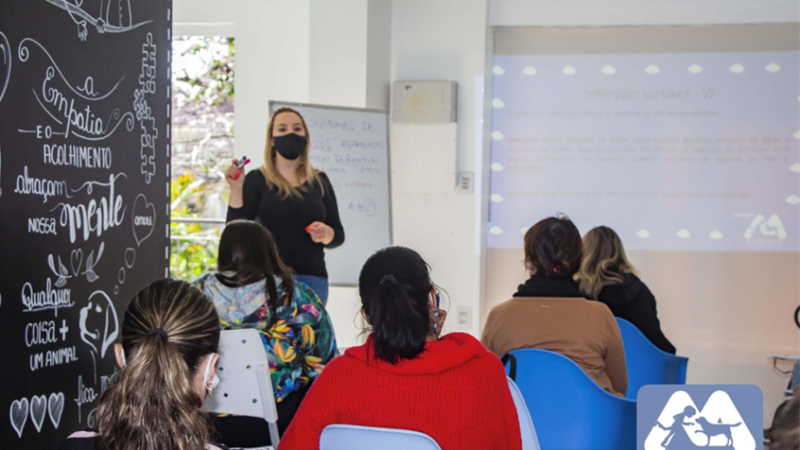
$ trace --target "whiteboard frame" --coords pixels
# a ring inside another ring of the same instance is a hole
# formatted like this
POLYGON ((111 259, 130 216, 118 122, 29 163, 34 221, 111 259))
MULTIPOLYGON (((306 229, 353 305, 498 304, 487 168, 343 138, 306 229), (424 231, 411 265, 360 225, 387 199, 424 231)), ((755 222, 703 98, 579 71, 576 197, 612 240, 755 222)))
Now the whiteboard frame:
MULTIPOLYGON (((379 113, 386 114, 386 137, 388 194, 389 204, 389 245, 394 246, 393 225, 392 186, 392 175, 391 148, 389 111, 378 109, 352 107, 329 105, 308 103, 292 102, 287 102, 274 100, 270 100, 268 104, 269 106, 269 117, 271 118, 276 105, 292 107, 305 107, 327 109, 363 112, 379 113)), ((357 284, 332 284, 329 286, 340 287, 357 287, 357 284)))

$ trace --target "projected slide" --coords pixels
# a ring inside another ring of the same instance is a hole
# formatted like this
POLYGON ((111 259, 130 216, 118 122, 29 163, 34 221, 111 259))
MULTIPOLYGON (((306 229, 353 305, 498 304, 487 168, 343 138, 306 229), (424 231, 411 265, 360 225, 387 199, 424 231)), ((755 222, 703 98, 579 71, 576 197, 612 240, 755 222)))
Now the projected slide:
POLYGON ((507 56, 495 56, 493 72, 491 198, 489 247, 497 248, 521 248, 523 232, 539 219, 560 212, 572 218, 583 234, 596 225, 609 225, 619 233, 628 249, 656 250, 763 251, 797 251, 800 166, 799 149, 800 138, 798 74, 798 52, 787 52, 507 56))

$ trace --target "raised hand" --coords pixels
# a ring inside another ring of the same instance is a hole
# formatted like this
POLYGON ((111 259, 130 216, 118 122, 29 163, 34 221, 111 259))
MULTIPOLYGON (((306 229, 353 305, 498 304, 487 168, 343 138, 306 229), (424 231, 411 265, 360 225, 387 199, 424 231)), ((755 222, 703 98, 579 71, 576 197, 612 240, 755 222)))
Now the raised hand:
POLYGON ((225 177, 226 181, 232 189, 241 189, 244 183, 245 175, 244 177, 243 169, 240 169, 238 165, 239 160, 234 159, 231 165, 226 169, 225 173, 225 177))

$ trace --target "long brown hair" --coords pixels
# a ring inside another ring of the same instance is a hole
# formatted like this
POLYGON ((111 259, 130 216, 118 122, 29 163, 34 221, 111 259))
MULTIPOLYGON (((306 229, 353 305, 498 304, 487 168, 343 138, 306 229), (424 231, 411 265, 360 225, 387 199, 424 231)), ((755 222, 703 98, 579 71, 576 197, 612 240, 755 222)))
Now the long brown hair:
POLYGON ((296 187, 292 186, 278 171, 275 165, 275 159, 277 151, 272 147, 272 143, 274 130, 274 123, 277 116, 284 113, 294 113, 299 117, 304 128, 306 140, 307 140, 305 149, 298 159, 298 163, 295 174, 299 180, 305 180, 310 185, 316 184, 321 188, 324 196, 324 186, 318 171, 311 165, 309 157, 310 142, 310 136, 308 128, 304 119, 300 113, 293 109, 288 107, 280 107, 272 115, 268 123, 264 157, 264 163, 260 169, 268 183, 277 187, 281 195, 285 198, 291 197, 302 198, 300 190, 304 189, 303 185, 296 187))
POLYGON ((193 377, 205 356, 218 351, 220 333, 219 318, 211 300, 198 289, 183 281, 164 279, 152 283, 137 294, 125 313, 122 328, 122 347, 128 364, 121 371, 119 380, 104 393, 100 400, 97 415, 98 435, 95 442, 96 450, 203 450, 210 441, 210 426, 208 416, 201 410, 202 400, 192 388, 193 377), (166 335, 151 330, 160 328, 166 335))
POLYGON ((583 238, 586 253, 579 272, 576 276, 579 282, 582 292, 589 297, 596 300, 603 287, 607 285, 623 283, 627 274, 635 274, 635 269, 628 260, 621 239, 610 227, 600 226, 589 231, 583 238))
POLYGON ((294 288, 292 270, 283 263, 279 256, 277 248, 271 233, 262 225, 252 221, 242 220, 236 220, 227 224, 220 239, 218 255, 218 272, 216 276, 221 283, 230 287, 238 287, 264 280, 266 295, 271 314, 268 327, 275 321, 278 304, 276 277, 280 279, 289 299, 293 298, 294 288))

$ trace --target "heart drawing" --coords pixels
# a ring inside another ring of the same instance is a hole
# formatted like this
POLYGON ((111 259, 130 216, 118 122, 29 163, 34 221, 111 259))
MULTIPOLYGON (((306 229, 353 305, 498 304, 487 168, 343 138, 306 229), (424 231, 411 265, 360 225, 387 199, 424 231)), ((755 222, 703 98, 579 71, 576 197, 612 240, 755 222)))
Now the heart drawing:
POLYGON ((2 101, 4 95, 10 79, 12 60, 11 48, 5 35, 0 31, 0 70, 0 95, 0 101, 2 101))
POLYGON ((71 255, 70 262, 72 271, 75 276, 79 275, 80 271, 83 261, 83 256, 82 249, 75 249, 77 250, 72 250, 71 255))
POLYGON ((134 248, 130 247, 128 247, 125 251, 124 257, 125 263, 128 268, 132 268, 135 263, 136 253, 134 248))
POLYGON ((40 432, 46 415, 47 405, 47 397, 43 395, 39 396, 32 396, 30 403, 30 416, 33 423, 37 431, 40 432))
POLYGON ((64 394, 60 392, 57 394, 51 393, 48 400, 48 410, 50 419, 56 429, 59 427, 60 422, 61 418, 64 408, 64 394))
POLYGON ((156 216, 155 208, 153 204, 148 202, 146 198, 143 194, 139 194, 135 199, 132 210, 132 221, 133 233, 138 246, 152 234, 155 226, 156 216))
POLYGON ((27 420, 29 408, 29 404, 27 398, 23 398, 20 400, 14 400, 11 405, 10 410, 10 420, 12 426, 20 438, 21 438, 25 424, 27 420))

